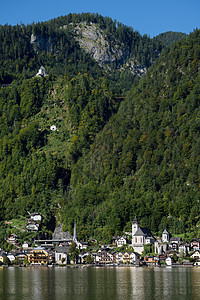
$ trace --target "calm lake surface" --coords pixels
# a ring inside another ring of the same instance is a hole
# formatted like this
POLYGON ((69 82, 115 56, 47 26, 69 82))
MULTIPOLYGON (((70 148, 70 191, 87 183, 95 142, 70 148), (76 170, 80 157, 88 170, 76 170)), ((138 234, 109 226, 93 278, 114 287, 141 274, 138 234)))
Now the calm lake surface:
POLYGON ((6 268, 0 267, 0 300, 10 300, 39 299, 50 300, 54 299, 63 300, 61 299, 78 300, 124 300, 135 299, 139 300, 168 299, 166 300, 175 299, 173 300, 185 299, 189 300, 200 299, 200 268, 174 267, 161 268, 157 267, 147 267, 143 268, 131 267, 120 267, 94 268, 90 267, 80 268, 72 268, 58 267, 54 268, 38 267, 17 268, 13 267, 6 268))

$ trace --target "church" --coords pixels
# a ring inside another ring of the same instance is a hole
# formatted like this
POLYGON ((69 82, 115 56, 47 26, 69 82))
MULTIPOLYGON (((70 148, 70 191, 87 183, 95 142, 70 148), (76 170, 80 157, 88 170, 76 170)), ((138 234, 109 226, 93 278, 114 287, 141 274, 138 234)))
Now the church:
POLYGON ((141 254, 144 249, 144 245, 147 244, 154 244, 155 239, 154 238, 151 233, 150 230, 144 227, 140 227, 138 221, 136 217, 135 217, 132 223, 132 246, 135 252, 141 254))

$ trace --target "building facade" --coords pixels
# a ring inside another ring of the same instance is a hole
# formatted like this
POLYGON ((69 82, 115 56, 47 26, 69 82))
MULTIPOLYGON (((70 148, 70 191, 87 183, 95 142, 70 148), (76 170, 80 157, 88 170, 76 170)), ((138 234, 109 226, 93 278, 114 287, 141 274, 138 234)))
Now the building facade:
POLYGON ((144 245, 149 244, 154 244, 155 239, 154 238, 151 233, 150 230, 144 227, 140 227, 138 221, 136 217, 135 217, 132 223, 132 246, 135 252, 136 252, 140 254, 142 253, 144 249, 144 245))

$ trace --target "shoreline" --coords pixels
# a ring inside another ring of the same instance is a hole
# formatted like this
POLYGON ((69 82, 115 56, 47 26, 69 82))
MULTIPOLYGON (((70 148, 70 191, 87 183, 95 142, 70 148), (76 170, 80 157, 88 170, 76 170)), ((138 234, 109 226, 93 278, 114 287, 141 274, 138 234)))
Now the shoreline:
POLYGON ((84 264, 70 265, 43 265, 37 264, 33 265, 1 265, 0 268, 68 268, 72 269, 81 268, 86 268, 90 267, 95 268, 128 268, 126 267, 133 268, 131 267, 138 268, 166 268, 173 267, 171 268, 184 267, 189 268, 196 267, 196 268, 200 267, 200 265, 188 264, 182 264, 162 265, 137 265, 127 264, 115 265, 111 264, 103 265, 105 264, 99 265, 92 264, 88 265, 84 264))

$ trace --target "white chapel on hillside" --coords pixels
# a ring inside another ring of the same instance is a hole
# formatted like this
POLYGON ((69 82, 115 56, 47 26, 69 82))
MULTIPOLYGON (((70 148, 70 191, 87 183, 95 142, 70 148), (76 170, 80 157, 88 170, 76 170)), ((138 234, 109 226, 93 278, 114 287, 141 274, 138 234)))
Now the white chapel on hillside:
POLYGON ((36 73, 36 77, 44 77, 49 75, 47 74, 45 68, 42 66, 41 66, 37 74, 36 73))
POLYGON ((141 254, 144 249, 144 245, 147 244, 154 244, 155 239, 154 238, 151 233, 150 230, 144 227, 140 227, 138 221, 136 217, 135 217, 132 223, 132 246, 135 252, 141 254))

